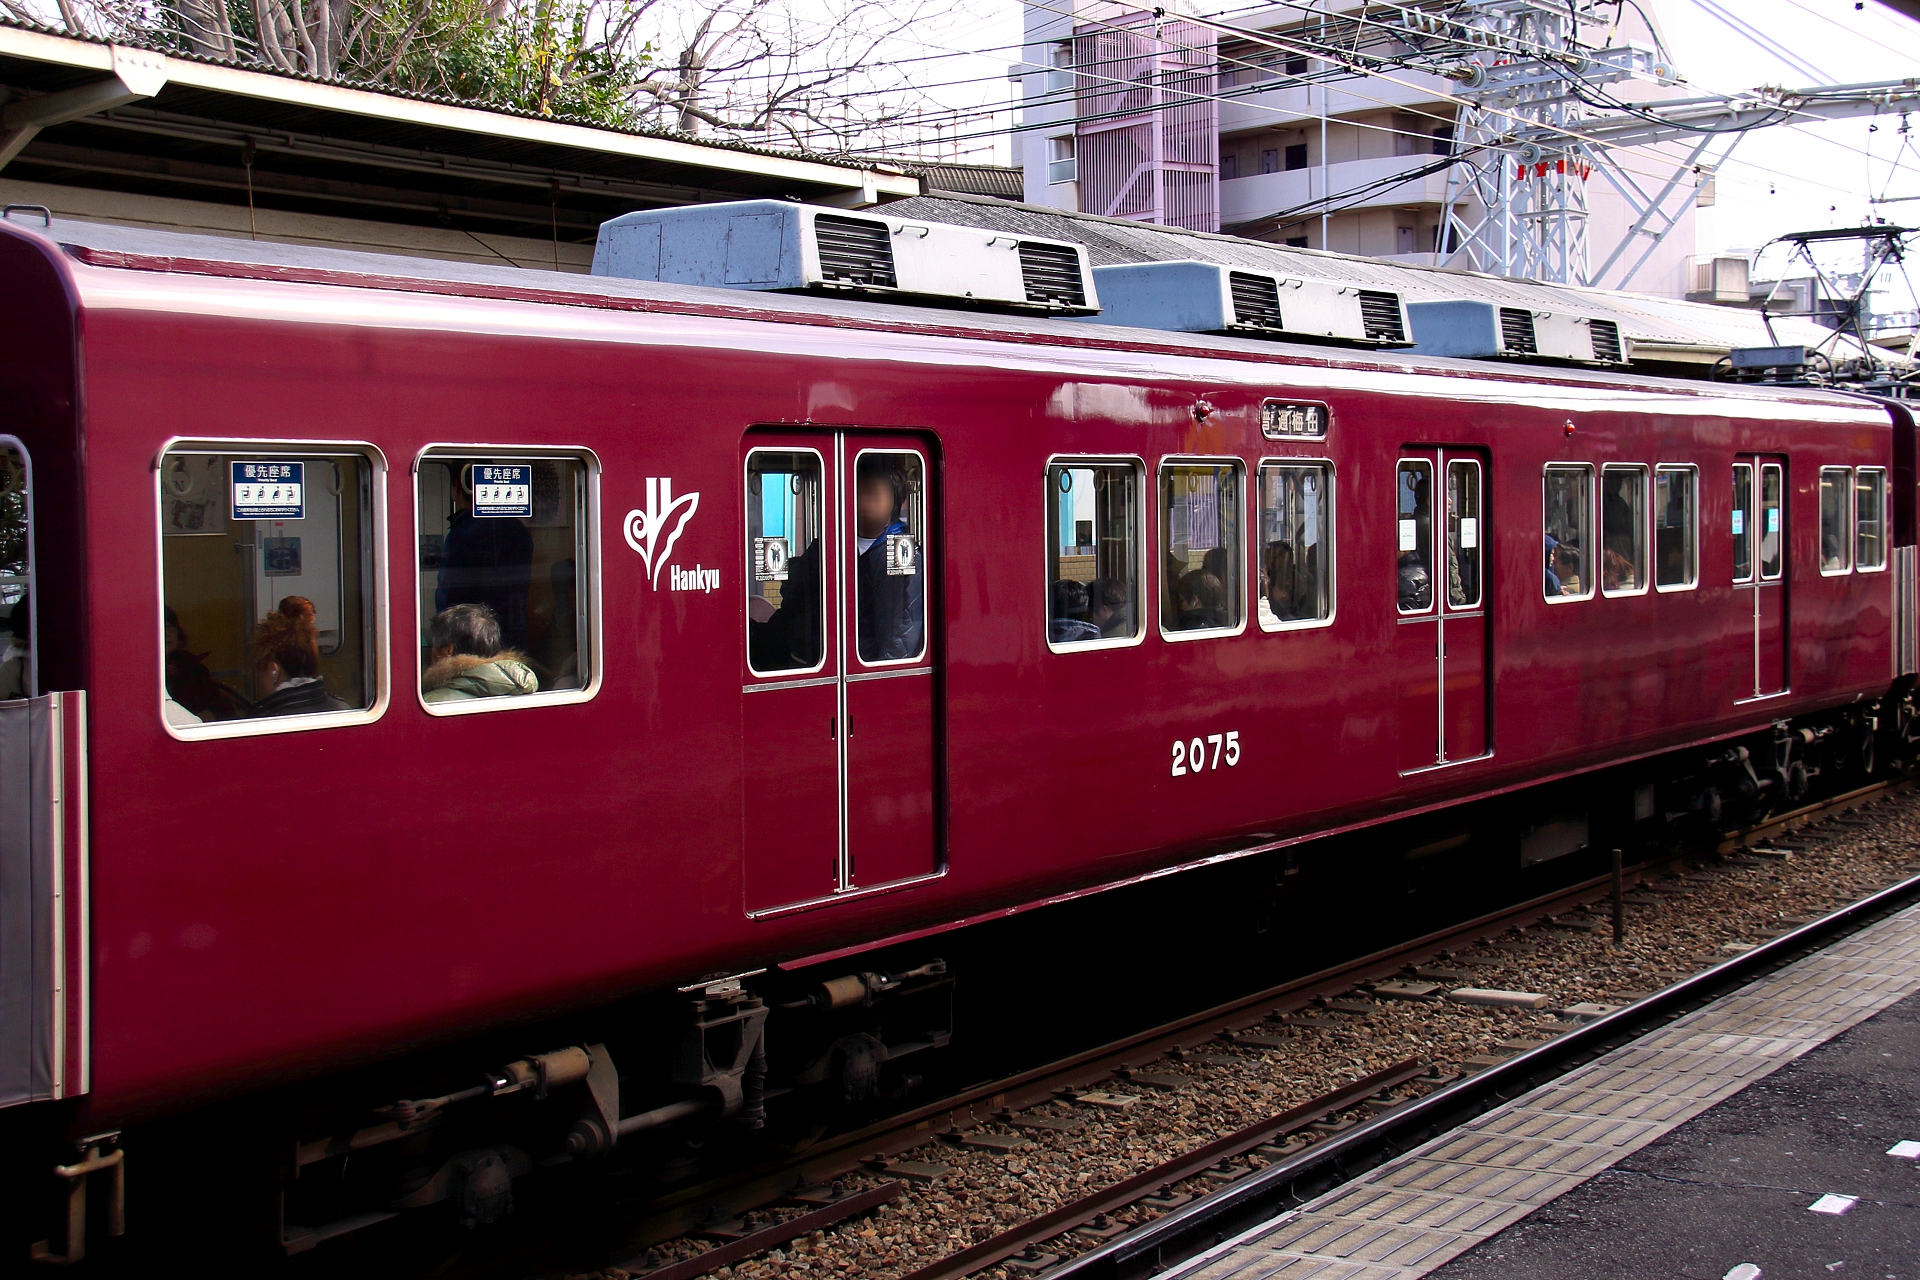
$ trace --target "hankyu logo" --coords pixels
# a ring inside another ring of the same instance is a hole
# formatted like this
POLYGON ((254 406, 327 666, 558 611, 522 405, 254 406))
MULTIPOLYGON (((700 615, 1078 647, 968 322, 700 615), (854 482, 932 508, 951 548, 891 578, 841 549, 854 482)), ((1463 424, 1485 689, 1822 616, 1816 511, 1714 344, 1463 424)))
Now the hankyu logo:
POLYGON ((641 558, 649 573, 651 583, 657 588, 660 571, 666 564, 680 535, 699 507, 699 494, 695 492, 673 497, 671 479, 649 477, 646 481, 646 508, 628 511, 623 524, 623 533, 628 544, 641 558))

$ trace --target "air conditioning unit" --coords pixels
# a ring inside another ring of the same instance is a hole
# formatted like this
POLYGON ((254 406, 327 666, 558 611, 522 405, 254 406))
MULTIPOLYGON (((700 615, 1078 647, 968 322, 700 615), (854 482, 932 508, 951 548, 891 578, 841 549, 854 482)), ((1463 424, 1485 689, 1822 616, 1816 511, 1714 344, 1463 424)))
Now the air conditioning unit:
POLYGON ((894 299, 1078 315, 1099 310, 1085 247, 1067 242, 1026 238, 1002 232, 775 201, 746 201, 635 212, 601 224, 592 269, 595 275, 736 289, 802 292, 851 292, 894 299))
POLYGON ((1594 365, 1624 365, 1627 359, 1617 323, 1592 317, 1506 306, 1475 300, 1416 301, 1408 305, 1416 353, 1467 358, 1497 358, 1594 365))
POLYGON ((1399 294, 1291 275, 1196 261, 1167 261, 1094 267, 1103 310, 1092 322, 1176 331, 1217 333, 1370 346, 1405 345, 1407 324, 1399 294))

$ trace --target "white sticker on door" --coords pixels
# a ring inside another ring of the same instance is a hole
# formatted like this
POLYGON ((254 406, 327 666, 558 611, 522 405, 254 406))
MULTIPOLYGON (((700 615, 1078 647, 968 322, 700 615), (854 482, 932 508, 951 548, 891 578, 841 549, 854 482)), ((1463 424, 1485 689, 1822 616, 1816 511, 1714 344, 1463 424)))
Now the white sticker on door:
POLYGON ((1409 552, 1417 550, 1417 521, 1410 519, 1403 519, 1398 522, 1398 543, 1400 552, 1409 552))

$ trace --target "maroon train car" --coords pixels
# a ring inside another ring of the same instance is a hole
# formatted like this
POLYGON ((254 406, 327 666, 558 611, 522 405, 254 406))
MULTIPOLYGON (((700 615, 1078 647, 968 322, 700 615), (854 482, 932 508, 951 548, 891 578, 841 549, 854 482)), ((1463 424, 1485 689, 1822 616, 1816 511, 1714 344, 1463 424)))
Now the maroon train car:
MULTIPOLYGON (((626 1082, 599 1042, 512 1062, 481 1088, 435 1097, 428 1120, 524 1087, 570 1108, 554 1140, 579 1156, 677 1116, 754 1107, 766 1014, 751 972, 826 956, 823 1008, 870 998, 857 954, 889 937, 1635 761, 1688 760, 1692 781, 1630 796, 1643 819, 1796 793, 1817 743, 1860 770, 1912 719, 1914 427, 1904 411, 1840 394, 1651 380, 822 299, 582 278, 85 226, 0 224, 0 359, 15 550, 0 595, 32 601, 17 699, 0 705, 0 1108, 17 1133, 50 1133, 104 1165, 122 1150, 107 1133, 204 1103, 643 993, 674 993, 698 1062, 659 1070, 699 1106, 626 1082), (498 637, 436 631, 483 604, 498 637)), ((1516 836, 1529 858, 1577 847, 1589 815, 1548 813, 1516 836)), ((302 1144, 302 1165, 377 1144, 394 1126, 367 1115, 363 1134, 302 1144)), ((13 1145, 44 1178, 43 1146, 13 1145)))

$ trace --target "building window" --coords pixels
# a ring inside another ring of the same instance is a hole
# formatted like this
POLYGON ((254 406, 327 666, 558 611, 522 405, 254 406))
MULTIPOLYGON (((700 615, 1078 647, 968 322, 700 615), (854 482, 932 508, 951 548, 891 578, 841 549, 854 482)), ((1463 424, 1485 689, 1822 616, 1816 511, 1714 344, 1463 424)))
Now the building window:
POLYGON ((1546 467, 1543 479, 1543 523, 1545 559, 1544 594, 1551 601, 1589 598, 1593 593, 1593 579, 1588 563, 1594 473, 1590 466, 1578 464, 1559 464, 1546 467))
POLYGON ((1308 168, 1308 145, 1304 143, 1288 145, 1285 149, 1285 167, 1288 172, 1308 168))
POLYGON ((1847 529, 1852 476, 1848 468, 1822 468, 1819 473, 1818 490, 1820 526, 1819 568, 1822 574, 1842 574, 1848 571, 1850 564, 1850 548, 1847 529))
POLYGON ((1309 237, 1303 235, 1286 238, 1285 243, 1288 247, 1303 248, 1309 247, 1309 237))
POLYGON ((1223 152, 1220 158, 1219 176, 1221 180, 1230 180, 1238 177, 1238 153, 1223 152))
POLYGON ((1075 77, 1072 69, 1074 62, 1073 44, 1070 40, 1053 43, 1050 52, 1050 61, 1053 69, 1048 72, 1045 83, 1045 93, 1052 94, 1071 92, 1075 87, 1075 77))
POLYGON ((1859 468, 1855 474, 1855 564, 1863 572, 1885 569, 1887 561, 1884 522, 1886 486, 1886 472, 1879 468, 1859 468))
POLYGON ((534 694, 577 694, 591 685, 593 646, 588 460, 581 456, 511 449, 494 452, 430 450, 417 466, 418 619, 422 701, 436 713, 501 699, 495 706, 527 706, 551 700, 534 694))
POLYGON ((1077 180, 1076 136, 1069 134, 1051 137, 1049 143, 1048 180, 1050 184, 1062 184, 1077 180))
POLYGON ((1284 68, 1286 74, 1294 76, 1301 76, 1307 74, 1309 66, 1309 59, 1304 56, 1292 56, 1285 61, 1284 68))
POLYGON ((1454 125, 1445 125, 1431 130, 1432 143, 1431 148, 1432 154, 1442 156, 1452 155, 1454 151, 1453 139, 1454 125))
POLYGON ((1139 465, 1135 462, 1066 460, 1047 467, 1049 546, 1048 643, 1054 647, 1109 642, 1130 643, 1140 635, 1141 510, 1139 465))
POLYGON ((159 468, 165 670, 162 716, 175 733, 193 736, 303 728, 358 718, 378 701, 379 599, 378 460, 371 447, 295 448, 264 442, 169 449, 159 468))
POLYGON ((1232 631, 1242 626, 1242 566, 1240 557, 1245 542, 1239 520, 1242 468, 1237 461, 1164 463, 1160 469, 1160 515, 1162 567, 1161 616, 1162 631, 1169 634, 1232 631))
POLYGON ((1277 630, 1295 623, 1324 621, 1332 616, 1333 533, 1331 496, 1332 466, 1324 462, 1265 463, 1260 470, 1259 586, 1257 614, 1262 629, 1277 630))
POLYGON ((1658 590, 1690 589, 1696 585, 1698 573, 1697 537, 1697 472, 1693 467, 1663 466, 1656 470, 1654 503, 1655 535, 1655 579, 1658 590))

